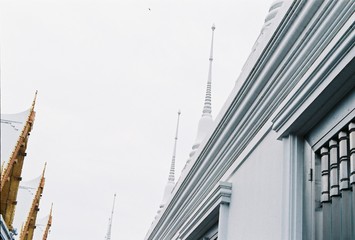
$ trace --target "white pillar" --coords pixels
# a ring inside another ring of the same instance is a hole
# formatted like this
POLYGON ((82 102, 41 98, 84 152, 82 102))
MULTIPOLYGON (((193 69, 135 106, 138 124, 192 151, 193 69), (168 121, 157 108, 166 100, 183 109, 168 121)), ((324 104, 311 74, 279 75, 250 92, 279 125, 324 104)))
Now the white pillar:
POLYGON ((231 190, 232 186, 231 183, 225 182, 220 182, 220 191, 221 201, 219 207, 219 211, 218 232, 218 240, 228 240, 228 228, 229 210, 229 206, 231 199, 231 190))
POLYGON ((228 230, 228 226, 229 208, 229 203, 221 203, 219 208, 219 215, 218 234, 218 240, 228 240, 227 238, 228 230))

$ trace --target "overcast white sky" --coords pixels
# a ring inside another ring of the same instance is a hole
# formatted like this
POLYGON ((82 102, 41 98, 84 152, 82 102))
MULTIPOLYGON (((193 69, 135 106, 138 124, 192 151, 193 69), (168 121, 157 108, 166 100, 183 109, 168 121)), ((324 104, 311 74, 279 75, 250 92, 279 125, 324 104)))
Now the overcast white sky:
POLYGON ((208 71, 208 62, 212 23, 216 24, 212 81, 212 113, 215 118, 231 91, 258 35, 272 1, 214 0, 120 0, 115 1, 73 0, 7 0, 0 0, 1 102, 1 112, 14 114, 30 107, 35 90, 39 90, 36 108, 37 113, 34 128, 31 135, 22 179, 27 180, 41 175, 44 162, 47 162, 46 182, 39 217, 46 215, 53 201, 54 205, 53 227, 49 239, 105 239, 114 193, 118 195, 112 229, 112 239, 143 239, 157 212, 168 176, 174 140, 177 110, 182 111, 177 152, 177 178, 181 172, 195 139, 198 121, 201 116, 208 71))

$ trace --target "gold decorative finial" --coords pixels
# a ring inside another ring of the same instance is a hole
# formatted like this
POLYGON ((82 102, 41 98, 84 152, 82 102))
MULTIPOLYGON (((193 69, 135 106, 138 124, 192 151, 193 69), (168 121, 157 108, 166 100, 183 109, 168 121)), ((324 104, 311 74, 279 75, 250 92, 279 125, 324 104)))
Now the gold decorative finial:
POLYGON ((37 97, 38 91, 39 90, 36 90, 33 102, 32 103, 32 111, 34 109, 37 97))
POLYGON ((47 164, 47 162, 45 162, 44 168, 42 174, 42 178, 44 176, 47 164))

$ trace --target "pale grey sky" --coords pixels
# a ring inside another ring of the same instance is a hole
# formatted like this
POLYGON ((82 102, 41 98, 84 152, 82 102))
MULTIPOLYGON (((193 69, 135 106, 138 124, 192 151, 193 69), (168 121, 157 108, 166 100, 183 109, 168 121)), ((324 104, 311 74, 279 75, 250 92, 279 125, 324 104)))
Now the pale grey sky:
POLYGON ((22 179, 27 180, 41 175, 43 164, 47 161, 46 184, 41 202, 40 217, 46 215, 53 201, 54 205, 53 227, 49 239, 105 239, 114 193, 118 195, 112 230, 112 239, 143 239, 157 212, 168 176, 174 140, 177 110, 181 108, 181 115, 176 165, 178 178, 194 142, 198 123, 202 110, 207 78, 212 23, 216 24, 212 81, 212 112, 214 119, 232 89, 258 35, 272 1, 214 0, 195 1, 179 0, 132 0, 128 1, 60 0, 0 0, 1 102, 1 112, 6 113, 20 112, 30 107, 35 90, 39 90, 36 108, 37 115, 29 144, 22 179))

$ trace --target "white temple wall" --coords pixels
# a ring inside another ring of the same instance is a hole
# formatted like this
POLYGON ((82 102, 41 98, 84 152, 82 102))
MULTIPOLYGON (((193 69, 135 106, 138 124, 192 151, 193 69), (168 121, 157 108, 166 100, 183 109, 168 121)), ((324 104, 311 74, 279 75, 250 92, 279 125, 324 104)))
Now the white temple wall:
MULTIPOLYGON (((215 121, 216 127, 201 144, 185 173, 177 184, 166 209, 151 227, 147 235, 146 240, 190 240, 213 239, 209 234, 218 225, 218 240, 258 239, 303 240, 322 240, 355 239, 355 213, 349 205, 355 197, 354 191, 343 187, 344 196, 333 194, 336 204, 331 205, 325 201, 322 206, 319 200, 327 191, 320 192, 320 187, 329 190, 328 181, 322 181, 322 172, 327 172, 330 166, 326 159, 327 153, 320 151, 322 147, 333 150, 339 148, 332 142, 336 141, 342 153, 341 158, 332 155, 334 169, 338 168, 337 164, 351 158, 355 159, 353 151, 346 151, 345 137, 354 136, 352 124, 355 120, 355 74, 354 19, 355 1, 300 1, 275 1, 268 18, 277 12, 275 21, 266 21, 266 26, 257 42, 257 47, 248 60, 232 92, 220 114, 215 121), (320 162, 325 162, 323 171, 320 162), (340 210, 339 203, 343 206, 340 210)), ((337 185, 338 177, 333 169, 333 189, 337 185)), ((342 177, 347 174, 343 166, 342 177)))
POLYGON ((236 171, 230 180, 233 185, 229 216, 228 239, 238 240, 239 239, 281 239, 281 217, 282 215, 280 206, 282 206, 282 180, 283 146, 282 141, 278 140, 275 132, 270 131, 267 135, 253 151, 236 171))

